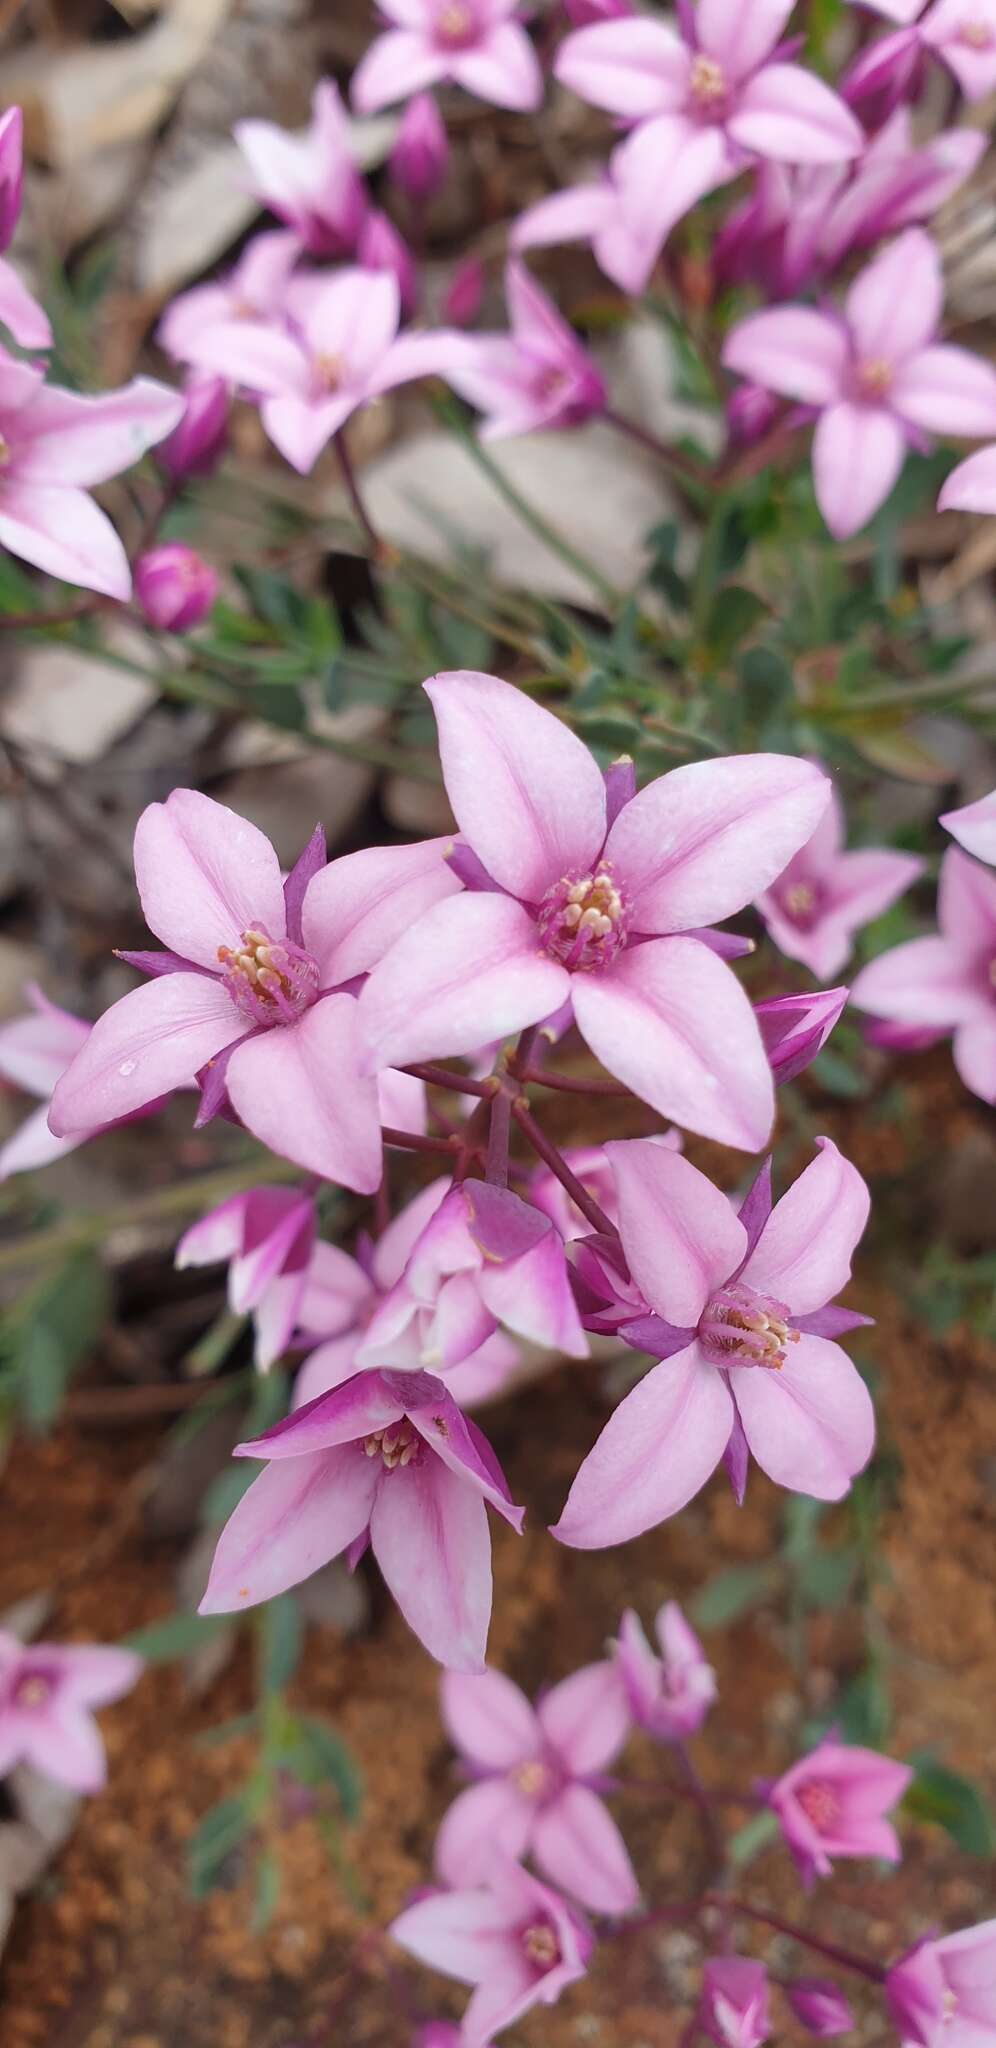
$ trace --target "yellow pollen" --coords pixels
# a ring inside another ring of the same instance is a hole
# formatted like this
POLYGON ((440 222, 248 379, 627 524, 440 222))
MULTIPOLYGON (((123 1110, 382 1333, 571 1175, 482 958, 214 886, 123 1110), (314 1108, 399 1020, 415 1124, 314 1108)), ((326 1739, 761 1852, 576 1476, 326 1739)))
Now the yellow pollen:
POLYGON ((48 1680, 40 1676, 35 1676, 24 1679, 16 1689, 16 1702, 18 1706, 28 1708, 40 1706, 46 1702, 51 1695, 52 1687, 48 1680))
POLYGON ((715 59, 699 54, 692 61, 689 81, 691 96, 698 105, 706 109, 713 108, 725 99, 727 91, 726 80, 721 66, 715 59))
POLYGON ((530 1961, 542 1969, 552 1968, 560 1959, 560 1950, 554 1930, 548 1924, 540 1923, 526 1929, 521 1938, 523 1950, 530 1961))
POLYGON ((406 1417, 402 1417, 398 1422, 380 1431, 373 1432, 363 1440, 363 1449, 368 1458, 381 1457, 384 1466, 388 1471, 407 1466, 417 1456, 420 1444, 419 1436, 406 1417))
POLYGON ((561 919, 568 930, 587 932, 592 937, 601 938, 607 935, 618 921, 622 910, 621 899, 607 872, 601 871, 593 877, 586 878, 570 886, 561 919))
POLYGON ((957 2008, 957 1996, 949 1986, 945 1986, 942 1995, 942 2023, 947 2024, 953 2019, 957 2008))
POLYGON ((316 378, 323 388, 330 392, 336 391, 342 383, 345 366, 341 356, 328 353, 320 353, 315 357, 313 367, 316 378))
POLYGON ((811 914, 815 907, 815 896, 811 887, 804 883, 794 884, 787 890, 785 900, 787 908, 792 916, 803 917, 811 914))
POLYGON ((459 42, 467 36, 472 26, 472 19, 468 8, 458 0, 450 0, 450 3, 441 10, 436 19, 436 31, 439 38, 446 42, 459 42))
POLYGON ((548 1776, 546 1768, 539 1760, 532 1759, 515 1766, 509 1773, 510 1781, 526 1798, 537 1799, 546 1788, 548 1776))
POLYGON ((963 45, 976 50, 985 50, 991 47, 993 40, 993 32, 985 23, 975 20, 970 20, 963 23, 958 30, 958 39, 963 45))
POLYGON ((893 373, 891 364, 883 358, 872 358, 860 364, 858 370, 858 383, 863 394, 870 398, 884 396, 891 386, 893 373))

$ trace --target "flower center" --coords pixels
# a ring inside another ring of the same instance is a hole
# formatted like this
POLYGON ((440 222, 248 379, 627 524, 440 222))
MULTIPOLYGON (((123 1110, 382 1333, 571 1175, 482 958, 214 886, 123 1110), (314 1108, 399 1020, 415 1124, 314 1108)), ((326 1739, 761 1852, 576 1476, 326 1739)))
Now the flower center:
POLYGON ((17 1707, 31 1710, 45 1705, 52 1695, 54 1688, 51 1679, 41 1673, 33 1673, 24 1676, 16 1683, 13 1692, 13 1702, 17 1707))
POLYGON ((727 83, 722 67, 714 58, 700 54, 695 56, 691 65, 689 77, 689 90, 691 99, 697 109, 705 114, 716 114, 727 99, 727 83))
POLYGON ((804 882, 796 882, 786 888, 783 895, 783 908, 788 917, 795 923, 804 927, 809 925, 813 920, 818 907, 817 892, 811 884, 804 882))
POLYGON ((547 1921, 539 1921, 523 1929, 520 1937, 522 1949, 528 1961, 540 1971, 544 1972, 556 1966, 561 1960, 560 1946, 554 1928, 547 1921))
POLYGON ((974 50, 982 51, 991 48, 994 40, 993 30, 982 21, 971 19, 962 22, 957 32, 957 39, 965 46, 974 50))
POLYGON ((387 1472, 417 1462, 422 1448, 422 1440, 407 1417, 401 1417, 399 1421, 383 1429, 372 1433, 363 1439, 363 1449, 368 1458, 380 1457, 387 1472))
POLYGON ((572 971, 589 972, 604 969, 627 943, 629 918, 624 899, 613 880, 610 865, 602 864, 595 873, 578 879, 563 877, 546 893, 539 908, 538 925, 541 942, 550 955, 572 971))
POLYGON ((840 1812, 840 1801, 834 1786, 826 1780, 814 1779, 801 1787, 796 1794, 797 1802, 818 1833, 826 1833, 838 1819, 840 1812))
POLYGON ((551 1789, 552 1779, 549 1767, 538 1759, 530 1759, 512 1768, 508 1774, 510 1783, 528 1799, 539 1802, 551 1789))
POLYGON ((759 1366, 779 1370, 786 1363, 786 1345, 798 1342, 800 1332, 789 1325, 789 1310, 785 1304, 762 1295, 744 1283, 733 1282, 716 1293, 708 1303, 698 1326, 698 1338, 707 1354, 718 1364, 759 1366))
POLYGON ((237 948, 219 947, 217 957, 223 969, 224 984, 235 1006, 258 1025, 267 1026, 292 1023, 313 1003, 318 992, 319 968, 313 957, 287 939, 272 940, 262 926, 243 931, 241 946, 237 948))
POLYGON ((471 8, 462 0, 447 0, 447 4, 440 8, 435 20, 435 34, 437 42, 448 48, 461 48, 473 39, 476 31, 474 18, 471 8))
POLYGON ((870 400, 875 400, 883 398, 891 387, 893 372, 892 365, 885 358, 870 358, 859 363, 856 372, 856 382, 860 396, 870 400))
POLYGON ((9 443, 3 435, 0 435, 0 471, 9 465, 12 455, 12 451, 9 443))
POLYGON ((345 365, 342 356, 329 353, 319 353, 314 357, 313 368, 315 380, 323 392, 332 393, 339 389, 344 379, 345 365))

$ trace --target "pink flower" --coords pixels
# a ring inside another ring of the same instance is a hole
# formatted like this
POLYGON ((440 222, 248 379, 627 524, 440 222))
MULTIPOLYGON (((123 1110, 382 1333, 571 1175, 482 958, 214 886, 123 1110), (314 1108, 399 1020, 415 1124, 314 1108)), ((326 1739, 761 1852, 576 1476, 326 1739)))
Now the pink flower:
POLYGON ((160 632, 185 633, 203 622, 213 607, 221 585, 217 572, 189 547, 179 542, 167 542, 144 552, 135 563, 134 574, 135 597, 148 624, 160 632))
MULTIPOLYGON (((660 1359, 614 1411, 575 1479, 554 1535, 574 1548, 603 1548, 629 1539, 683 1508, 723 1458, 739 1499, 744 1493, 748 1450, 775 1483, 823 1499, 841 1499, 873 1450, 874 1416, 866 1385, 834 1338, 864 1319, 827 1305, 849 1278, 851 1255, 868 1219, 869 1200, 864 1181, 828 1138, 822 1138, 817 1157, 772 1210, 768 1169, 763 1169, 737 1215, 730 1203, 686 1158, 640 1140, 608 1144, 617 1184, 622 1245, 632 1279, 629 1290, 612 1279, 608 1253, 601 1255, 606 1298, 615 1286, 618 1307, 583 1316, 588 1328, 615 1328, 624 1340, 660 1359)), ((595 1256, 588 1247, 583 1274, 593 1292, 595 1256)))
POLYGON ((183 399, 162 385, 141 377, 116 392, 89 398, 45 383, 42 370, 0 351, 0 545, 51 575, 119 600, 131 594, 131 574, 123 546, 109 519, 83 488, 120 475, 175 427, 183 411, 183 399))
MULTIPOLYGON (((51 325, 45 312, 25 286, 18 272, 0 253, 0 323, 7 327, 20 347, 27 349, 49 349, 52 345, 51 325)), ((6 110, 0 118, 0 252, 9 248, 20 215, 23 178, 23 119, 20 107, 15 106, 6 110)))
POLYGON ((24 991, 33 1012, 0 1025, 0 1078, 41 1099, 43 1106, 32 1113, 0 1150, 0 1181, 17 1172, 43 1167, 73 1150, 93 1133, 85 1130, 70 1138, 56 1138, 48 1127, 48 1104, 55 1086, 89 1036, 90 1025, 50 1002, 37 985, 29 982, 24 991))
POLYGON ((494 1868, 486 1889, 445 1892, 420 1901, 403 1912, 388 1930, 396 1942, 421 1962, 475 1988, 460 2031, 461 2048, 488 2048, 494 2034, 511 2025, 536 2005, 555 2005, 565 1988, 585 1975, 593 1941, 586 1925, 556 1892, 511 1863, 494 1868))
POLYGON ((624 1684, 630 1708, 636 1723, 661 1742, 680 1742, 698 1730, 717 1696, 716 1678, 699 1641, 675 1601, 668 1601, 659 1608, 654 1624, 660 1655, 654 1653, 632 1608, 623 1613, 615 1649, 615 1663, 624 1684))
POLYGON ((967 852, 990 864, 996 864, 996 789, 975 802, 942 815, 939 821, 967 852))
POLYGON ((501 1323, 531 1342, 580 1358, 589 1354, 570 1287, 562 1238, 548 1218, 509 1191, 477 1180, 462 1182, 447 1193, 413 1245, 401 1278, 374 1312, 356 1362, 408 1371, 423 1367, 440 1373, 473 1357, 501 1323))
POLYGON ((845 986, 829 990, 767 999, 755 1005, 755 1014, 776 1083, 781 1085, 797 1077, 818 1055, 841 1016, 848 1000, 849 991, 845 986))
POLYGON ((518 0, 380 0, 381 10, 392 26, 375 40, 356 69, 352 83, 352 102, 359 113, 370 113, 443 81, 452 81, 475 96, 517 111, 529 111, 539 107, 543 92, 542 73, 532 45, 518 18, 518 0))
POLYGON ((532 1855, 546 1879, 594 1911, 619 1915, 638 1903, 638 1888, 625 1843, 597 1792, 598 1777, 614 1761, 630 1730, 624 1689, 612 1664, 604 1662, 586 1666, 542 1695, 534 1708, 513 1681, 493 1670, 479 1675, 447 1674, 442 1683, 442 1710, 448 1733, 475 1781, 450 1806, 436 1838, 435 1867, 442 1882, 454 1890, 486 1882, 497 1856, 519 1860, 532 1855))
POLYGON ((302 134, 292 134, 267 120, 249 119, 236 122, 233 135, 248 165, 255 196, 296 233, 307 252, 322 258, 342 258, 353 254, 368 209, 367 191, 350 149, 350 124, 335 84, 322 79, 313 93, 311 126, 302 134))
POLYGON ((888 1971, 885 1982, 885 1996, 889 2014, 904 2043, 924 2048, 972 2048, 982 2048, 996 2038, 996 1920, 991 1920, 940 1938, 921 1940, 888 1971))
POLYGON ((772 1118, 773 1084, 753 1014, 728 965, 697 936, 703 925, 727 918, 770 882, 812 831, 830 795, 827 780, 806 761, 777 755, 742 756, 679 767, 635 795, 615 777, 610 788, 584 744, 550 713, 496 677, 462 671, 438 676, 425 685, 437 717, 444 778, 465 845, 453 855, 457 871, 477 881, 448 906, 440 906, 401 939, 362 991, 361 1010, 371 1064, 398 1064, 465 1051, 550 1017, 571 999, 575 1020, 596 1057, 663 1116, 746 1150, 762 1145, 772 1118))
POLYGON ((115 1702, 132 1688, 144 1669, 141 1658, 128 1650, 85 1645, 36 1643, 25 1646, 14 1636, 0 1631, 0 1777, 22 1762, 79 1793, 98 1792, 106 1781, 106 1761, 102 1743, 90 1709, 115 1702))
POLYGON ((223 320, 202 330, 189 345, 195 362, 237 381, 260 397, 261 423, 283 457, 301 473, 308 473, 322 450, 356 409, 388 389, 435 370, 441 337, 429 334, 398 334, 401 306, 399 282, 393 272, 344 268, 327 278, 302 279, 288 289, 285 300, 295 327, 223 320))
POLYGON ((185 382, 183 393, 185 408, 183 416, 171 435, 159 445, 156 460, 173 482, 182 482, 191 477, 211 474, 221 459, 227 435, 229 403, 227 386, 223 378, 189 373, 185 382))
POLYGON ((937 505, 940 510, 959 510, 987 514, 996 513, 996 445, 979 450, 957 466, 947 479, 940 493, 937 505))
POLYGON ((835 975, 850 956, 855 933, 890 907, 924 870, 921 859, 882 848, 843 852, 845 825, 842 807, 835 791, 811 839, 800 849, 770 889, 759 897, 756 904, 773 941, 787 957, 801 961, 821 981, 835 975))
POLYGON ((732 1955, 712 1958, 705 1963, 698 2015, 699 2026, 719 2048, 758 2048, 770 2032, 767 1973, 764 1965, 750 1959, 732 1955))
POLYGON ((446 181, 450 154, 445 124, 431 93, 420 93, 409 102, 401 117, 389 161, 393 180, 416 207, 424 207, 437 193, 446 181))
POLYGON ((971 102, 987 97, 996 87, 996 0, 937 0, 924 11, 923 0, 870 0, 877 11, 900 25, 899 31, 872 45, 852 67, 847 82, 848 97, 860 97, 861 89, 888 65, 898 68, 904 84, 925 54, 945 62, 966 98, 971 102))
POLYGON ((843 1745, 829 1736, 768 1788, 767 1797, 807 1889, 817 1876, 829 1876, 834 1858, 873 1857, 898 1864, 902 1850, 894 1827, 883 1817, 903 1796, 914 1775, 910 1768, 867 1748, 843 1745))
POLYGON ((182 362, 197 363, 197 346, 202 336, 218 326, 241 322, 244 332, 252 325, 282 316, 289 279, 302 253, 301 239, 295 232, 282 230, 260 233, 250 240, 232 271, 224 279, 192 288, 172 301, 159 324, 157 338, 164 351, 182 362))
POLYGON ((455 887, 440 857, 441 842, 366 850, 326 865, 324 836, 317 832, 284 885, 271 843, 251 823, 197 791, 179 790, 143 812, 135 832, 136 877, 146 922, 168 951, 124 956, 154 977, 106 1011, 54 1093, 50 1118, 56 1135, 72 1134, 132 1113, 158 1096, 203 1074, 200 1121, 215 1113, 226 1098, 256 1138, 306 1170, 371 1193, 382 1176, 377 1083, 359 1075, 358 1005, 344 987, 368 970, 381 949, 424 907, 455 887))
POLYGON ((854 2014, 849 2002, 837 1984, 830 1980, 799 1978, 785 1985, 785 1995, 795 2017, 808 2031, 819 2038, 831 2038, 851 2031, 855 2024, 854 2014))
POLYGON ((522 264, 512 260, 506 270, 506 296, 511 322, 510 334, 452 335, 438 362, 439 371, 461 396, 487 416, 479 432, 485 441, 546 429, 576 426, 603 410, 607 401, 604 383, 595 363, 522 264))
POLYGON ((934 342, 943 304, 943 283, 937 250, 924 232, 912 228, 892 242, 861 272, 847 293, 843 318, 798 305, 752 314, 732 330, 722 355, 728 369, 813 408, 819 415, 813 446, 814 485, 820 510, 834 537, 845 538, 859 530, 887 498, 899 475, 908 445, 922 446, 924 433, 981 435, 996 428, 996 370, 970 352, 934 342))
POLYGON ((441 1381, 426 1373, 362 1372, 290 1416, 256 1441, 239 1446, 234 1455, 268 1460, 232 1515, 220 1537, 201 1613, 227 1612, 260 1603, 295 1585, 345 1550, 353 1564, 369 1543, 384 1578, 406 1621, 432 1655, 451 1669, 483 1670, 492 1594, 489 1535, 485 1501, 518 1530, 524 1511, 512 1505, 504 1478, 487 1441, 465 1417, 441 1381))
POLYGON ((879 956, 859 973, 851 995, 857 1006, 900 1027, 954 1033, 953 1060, 964 1084, 988 1103, 996 1103, 996 878, 953 847, 942 860, 938 892, 939 933, 907 942, 879 956))
MULTIPOLYGON (((442 1178, 421 1191, 390 1223, 375 1243, 361 1239, 358 1259, 321 1240, 314 1246, 297 1312, 299 1342, 320 1336, 326 1339, 302 1364, 295 1382, 293 1404, 296 1408, 337 1386, 363 1366, 385 1363, 374 1345, 372 1357, 361 1356, 379 1307, 401 1285, 409 1259, 415 1259, 418 1271, 418 1249, 451 1184, 442 1178)), ((463 1407, 471 1409, 500 1390, 519 1361, 519 1348, 497 1329, 462 1361, 447 1371, 447 1388, 463 1407)), ((381 1091, 389 1075, 381 1076, 381 1091)))
POLYGON ((265 1372, 287 1348, 296 1325, 315 1238, 315 1212, 312 1197, 290 1188, 263 1186, 229 1198, 188 1229, 178 1243, 174 1261, 178 1269, 228 1262, 228 1303, 235 1315, 252 1311, 255 1328, 255 1361, 258 1369, 265 1372))

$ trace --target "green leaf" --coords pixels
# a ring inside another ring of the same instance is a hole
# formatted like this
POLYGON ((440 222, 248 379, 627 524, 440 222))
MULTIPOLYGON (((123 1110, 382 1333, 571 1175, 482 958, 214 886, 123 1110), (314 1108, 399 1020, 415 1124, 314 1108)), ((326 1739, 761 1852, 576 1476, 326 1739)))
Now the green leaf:
POLYGON ((108 1311, 109 1280, 97 1256, 91 1250, 80 1250, 49 1272, 11 1308, 0 1327, 0 1340, 14 1376, 20 1409, 29 1427, 39 1433, 47 1429, 56 1416, 71 1374, 93 1348, 108 1311))
POLYGON ((259 1684, 264 1694, 280 1692, 294 1675, 299 1659, 303 1634, 299 1607, 292 1594, 285 1593, 265 1603, 258 1612, 259 1650, 259 1684))
POLYGON ((726 662, 760 622, 770 616, 769 608, 764 599, 745 586, 728 584, 718 589, 706 614, 702 634, 710 654, 719 662, 726 662))
POLYGON ((689 599, 688 580, 678 571, 676 564, 680 533, 676 522, 664 522, 652 529, 646 536, 646 544, 651 558, 644 579, 652 588, 657 589, 675 610, 686 611, 689 599))
POLYGON ((728 1840, 727 1853, 733 1868, 741 1869, 753 1861, 758 1854, 777 1838, 779 1832, 777 1820, 772 1812, 765 1810, 755 1815, 738 1829, 728 1840))
POLYGON ((185 1657, 198 1650, 205 1641, 231 1627, 233 1618, 229 1615, 205 1616, 182 1612, 176 1612, 133 1632, 123 1639, 123 1647, 134 1651, 148 1663, 159 1664, 185 1657))
POLYGON ((769 1596, 777 1583, 777 1574, 770 1564, 732 1567, 720 1573, 709 1582, 693 1603, 692 1612, 695 1623, 704 1628, 720 1627, 751 1611, 769 1596))
POLYGON ((968 1854, 989 1858, 996 1852, 996 1829, 981 1794, 971 1781, 936 1761, 929 1752, 916 1754, 911 1760, 916 1767, 916 1775, 903 1800, 903 1810, 918 1820, 935 1824, 943 1828, 962 1851, 968 1854))
POLYGON ((812 1077, 825 1092, 841 1100, 861 1100, 869 1094, 869 1084, 867 1078, 836 1050, 824 1048, 811 1064, 809 1071, 812 1077))
POLYGON ((879 1749, 888 1738, 891 1716, 888 1692, 877 1667, 869 1666, 851 1681, 840 1696, 831 1719, 839 1728, 845 1741, 879 1749))
POLYGON ((218 1882, 226 1862, 241 1846, 253 1827, 253 1815, 248 1794, 244 1791, 222 1799, 206 1813, 188 1843, 187 1853, 190 1887, 195 1898, 204 1897, 218 1882))
POLYGON ((860 1560, 857 1548, 849 1547, 814 1550, 799 1566, 797 1581, 799 1592, 806 1605, 815 1609, 832 1610, 844 1605, 853 1587, 860 1560))
POLYGON ((795 695, 791 669, 780 654, 765 646, 756 646, 746 650, 739 659, 737 669, 740 686, 741 708, 748 731, 758 741, 766 726, 793 706, 795 695))
POLYGON ((279 1901, 281 1878, 279 1861, 271 1850, 264 1850, 257 1860, 254 1873, 253 1902, 250 1925, 251 1931, 256 1934, 262 1933, 271 1921, 279 1901))
POLYGON ((308 1780, 313 1783, 330 1782, 336 1790, 344 1818, 354 1822, 359 1815, 362 1797, 362 1782, 352 1755, 331 1725, 320 1719, 309 1716, 301 1718, 300 1727, 309 1748, 314 1775, 308 1780))

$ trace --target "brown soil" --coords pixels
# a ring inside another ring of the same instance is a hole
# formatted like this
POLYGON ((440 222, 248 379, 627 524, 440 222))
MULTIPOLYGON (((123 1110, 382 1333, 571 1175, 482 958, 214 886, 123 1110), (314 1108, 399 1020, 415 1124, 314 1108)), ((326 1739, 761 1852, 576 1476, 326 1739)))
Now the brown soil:
MULTIPOLYGON (((282 1895, 266 1933, 250 1932, 250 1889, 236 1868, 232 1887, 197 1905, 186 1891, 184 1845, 203 1811, 244 1777, 252 1754, 245 1739, 205 1748, 197 1737, 251 1703, 249 1658, 241 1653, 201 1703, 187 1699, 175 1668, 151 1670, 131 1697, 102 1716, 110 1760, 110 1789, 86 1807, 48 1882, 20 1910, 5 1961, 4 2048, 408 2048, 410 1998, 424 2014, 460 2011, 444 1981, 403 1968, 374 1934, 429 1872, 434 1828, 454 1786, 437 1712, 437 1672, 393 1612, 377 1603, 368 1637, 343 1645, 329 1629, 311 1632, 293 1697, 334 1721, 360 1763, 365 1787, 362 1816, 347 1849, 370 1906, 366 1921, 346 1901, 312 1822, 304 1817, 279 1833, 282 1895)), ((895 1292, 884 1285, 881 1241, 853 1294, 880 1319, 869 1349, 880 1379, 879 1402, 899 1464, 898 1497, 884 1525, 878 1612, 892 1647, 893 1753, 929 1746, 994 1790, 990 1735, 996 1679, 996 1619, 992 1591, 996 1374, 981 1345, 963 1330, 930 1343, 899 1299, 922 1250, 932 1149, 941 1115, 954 1148, 984 1127, 940 1059, 920 1068, 914 1126, 902 1136, 856 1109, 836 1118, 842 1141, 870 1173, 906 1173, 884 1206, 906 1230, 895 1292)), ((560 1549, 544 1533, 604 1412, 595 1371, 571 1366, 490 1416, 489 1431, 530 1517, 524 1538, 496 1526, 493 1661, 531 1689, 596 1655, 626 1604, 649 1618, 665 1596, 690 1597, 720 1568, 771 1550, 780 1498, 755 1472, 741 1512, 718 1480, 677 1520, 624 1549, 589 1556, 560 1549)), ((0 1499, 0 1608, 43 1586, 55 1589, 54 1635, 113 1639, 172 1607, 176 1549, 141 1539, 132 1506, 156 1436, 64 1430, 11 1456, 0 1499)), ((987 1911, 987 1874, 935 1830, 910 1831, 903 1871, 890 1879, 846 1865, 807 1909, 781 1851, 768 1851, 749 1874, 755 1896, 840 1941, 882 1955, 934 1922, 956 1926, 987 1911)), ((508 2036, 526 2048, 671 2048, 686 2020, 695 1959, 685 1934, 665 1931, 603 1945, 588 1982, 508 2036)), ((747 1784, 755 1773, 784 1767, 799 1739, 799 1696, 783 1622, 772 1608, 710 1638, 722 1699, 697 1750, 704 1773, 747 1784)), ((703 1854, 694 1811, 634 1798, 627 1831, 647 1896, 660 1904, 695 1885, 703 1854)), ((809 1621, 804 1691, 817 1707, 856 1666, 861 1644, 853 1612, 809 1621)), ((647 1778, 667 1762, 634 1748, 633 1774, 647 1778)), ((874 2041, 885 2025, 868 2007, 861 2033, 874 2041)), ((784 1966, 792 1952, 777 1941, 765 1951, 784 1966)))

